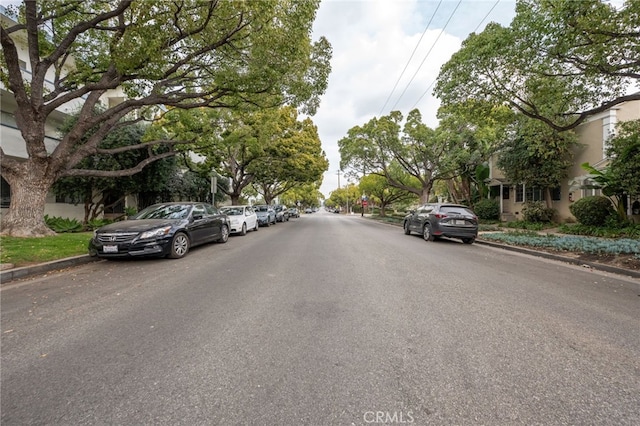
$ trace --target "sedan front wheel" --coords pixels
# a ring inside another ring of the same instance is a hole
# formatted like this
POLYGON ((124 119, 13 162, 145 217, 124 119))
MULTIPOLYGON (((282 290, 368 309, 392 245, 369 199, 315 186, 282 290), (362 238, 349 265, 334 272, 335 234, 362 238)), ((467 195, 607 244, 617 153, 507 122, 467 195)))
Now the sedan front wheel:
POLYGON ((181 232, 177 232, 174 236, 171 242, 171 249, 168 257, 175 259, 184 257, 189 251, 190 243, 188 236, 181 232))
POLYGON ((221 229, 221 237, 216 241, 220 243, 225 243, 228 241, 229 235, 229 228, 225 225, 223 225, 221 229))

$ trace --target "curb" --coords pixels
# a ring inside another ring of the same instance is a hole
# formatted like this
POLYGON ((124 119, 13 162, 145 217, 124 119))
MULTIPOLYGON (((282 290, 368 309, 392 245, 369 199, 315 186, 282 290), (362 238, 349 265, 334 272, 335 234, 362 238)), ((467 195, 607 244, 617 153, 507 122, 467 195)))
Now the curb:
POLYGON ((521 247, 497 243, 483 240, 478 237, 476 243, 510 251, 518 252, 544 258, 563 262, 575 265, 582 266, 592 269, 616 274, 634 278, 640 278, 640 271, 625 269, 594 262, 585 261, 569 257, 525 248, 521 247))
MULTIPOLYGON (((588 268, 595 270, 612 273, 632 278, 640 279, 640 271, 636 271, 607 265, 601 263, 591 262, 560 255, 530 249, 522 247, 498 243, 481 239, 481 234, 476 238, 475 243, 511 251, 563 262, 588 268)), ((396 227, 402 227, 398 224, 389 222, 379 221, 365 215, 365 219, 369 219, 375 222, 385 224, 396 227)))
POLYGON ((103 259, 87 255, 80 255, 78 256, 52 261, 40 264, 4 270, 0 272, 0 284, 4 284, 13 280, 23 278, 73 266, 75 266, 98 261, 103 259))

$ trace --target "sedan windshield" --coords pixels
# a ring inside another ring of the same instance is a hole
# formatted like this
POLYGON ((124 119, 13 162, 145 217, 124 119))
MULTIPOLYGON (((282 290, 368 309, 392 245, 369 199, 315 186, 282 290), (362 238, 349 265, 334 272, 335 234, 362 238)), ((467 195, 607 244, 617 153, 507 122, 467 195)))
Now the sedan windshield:
POLYGON ((222 208, 221 211, 226 214, 230 216, 243 215, 243 209, 239 208, 222 208))
POLYGON ((189 205, 184 205, 169 204, 163 205, 153 206, 142 211, 136 216, 136 219, 182 219, 187 218, 192 207, 189 205))

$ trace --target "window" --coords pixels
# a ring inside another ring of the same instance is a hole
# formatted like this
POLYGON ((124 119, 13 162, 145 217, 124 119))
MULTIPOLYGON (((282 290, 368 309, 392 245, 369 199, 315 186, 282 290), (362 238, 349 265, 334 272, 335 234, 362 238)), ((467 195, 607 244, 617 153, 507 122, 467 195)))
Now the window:
POLYGON ((6 180, 3 178, 1 178, 0 195, 1 200, 0 207, 4 208, 8 208, 9 207, 11 198, 10 193, 10 186, 6 180))
POLYGON ((561 189, 559 185, 551 190, 551 197, 552 201, 560 201, 561 199, 561 189))
POLYGON ((19 64, 19 68, 22 70, 26 71, 27 70, 27 66, 26 62, 22 60, 18 60, 19 64))
POLYGON ((542 201, 543 199, 543 193, 542 189, 534 187, 526 187, 525 190, 525 201, 529 202, 532 201, 542 201))
POLYGON ((520 184, 516 185, 516 199, 515 201, 520 203, 524 202, 524 185, 520 184))
POLYGON ((597 188, 586 188, 582 190, 582 197, 595 196, 603 195, 601 189, 597 188))

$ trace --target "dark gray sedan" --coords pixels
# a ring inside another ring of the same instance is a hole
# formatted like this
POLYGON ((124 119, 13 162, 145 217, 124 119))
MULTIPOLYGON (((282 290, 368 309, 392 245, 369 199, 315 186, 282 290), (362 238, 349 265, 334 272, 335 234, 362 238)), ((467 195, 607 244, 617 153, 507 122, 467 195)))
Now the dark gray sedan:
POLYGON ((115 258, 149 256, 180 258, 186 255, 191 247, 198 245, 216 241, 226 243, 229 237, 229 221, 228 216, 220 212, 210 204, 198 202, 176 202, 157 204, 144 209, 131 219, 110 224, 97 229, 89 243, 89 255, 107 258, 115 258))
POLYGON ((463 205, 457 204, 435 203, 428 203, 420 206, 405 216, 403 226, 405 234, 409 235, 413 232, 421 234, 426 241, 433 241, 440 237, 459 238, 466 244, 472 244, 475 240, 478 234, 478 219, 474 212, 469 208, 463 205))

